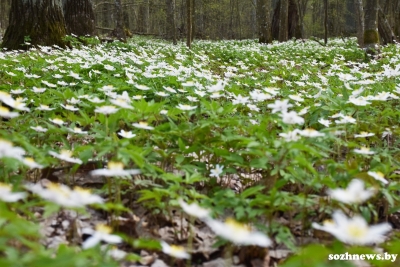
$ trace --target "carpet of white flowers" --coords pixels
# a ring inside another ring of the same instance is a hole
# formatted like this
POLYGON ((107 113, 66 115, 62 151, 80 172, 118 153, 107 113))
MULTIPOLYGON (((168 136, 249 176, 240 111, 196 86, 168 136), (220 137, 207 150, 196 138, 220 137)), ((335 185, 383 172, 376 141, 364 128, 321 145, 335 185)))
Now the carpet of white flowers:
MULTIPOLYGON (((190 51, 183 45, 174 46, 165 41, 135 38, 126 43, 117 42, 100 44, 97 39, 86 39, 84 44, 71 37, 73 48, 45 47, 32 48, 28 52, 1 50, 0 58, 0 266, 224 266, 353 266, 354 262, 330 261, 327 255, 345 253, 400 253, 400 239, 396 229, 400 226, 399 141, 400 45, 383 46, 380 54, 374 58, 367 58, 354 39, 336 39, 323 46, 314 41, 294 41, 261 45, 254 40, 213 42, 197 40, 190 51)), ((395 261, 374 259, 362 266, 399 266, 395 261)))

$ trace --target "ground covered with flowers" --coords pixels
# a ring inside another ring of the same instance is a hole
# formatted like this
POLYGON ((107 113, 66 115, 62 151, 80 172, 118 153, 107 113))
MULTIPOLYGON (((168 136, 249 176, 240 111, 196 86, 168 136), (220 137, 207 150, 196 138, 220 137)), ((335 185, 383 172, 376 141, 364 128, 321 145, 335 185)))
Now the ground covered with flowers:
POLYGON ((190 51, 183 45, 174 46, 159 40, 133 39, 126 43, 115 42, 102 44, 96 39, 86 39, 84 45, 70 36, 75 48, 63 50, 58 47, 40 47, 27 51, 1 51, 0 59, 0 266, 205 266, 398 266, 400 259, 382 261, 377 259, 360 262, 329 261, 329 254, 352 253, 400 253, 399 182, 399 107, 400 45, 382 47, 382 53, 374 59, 367 58, 354 39, 331 40, 326 47, 314 41, 297 41, 260 45, 255 40, 214 42, 196 41, 190 51))

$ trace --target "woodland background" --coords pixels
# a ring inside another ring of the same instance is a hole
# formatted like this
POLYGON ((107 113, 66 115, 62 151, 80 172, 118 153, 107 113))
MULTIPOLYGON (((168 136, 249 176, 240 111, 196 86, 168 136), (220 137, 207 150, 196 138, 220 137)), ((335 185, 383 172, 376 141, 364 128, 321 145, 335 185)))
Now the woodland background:
MULTIPOLYGON (((356 36, 357 20, 360 16, 356 10, 357 0, 283 0, 289 4, 289 28, 288 39, 293 37, 304 38, 316 37, 323 38, 325 34, 325 21, 326 23, 327 37, 341 37, 356 36), (298 25, 300 32, 295 32, 298 25)), ((193 10, 193 39, 210 39, 214 40, 229 39, 240 39, 257 38, 259 34, 257 28, 257 4, 257 0, 192 0, 194 5, 193 10)), ((151 35, 164 38, 168 37, 167 2, 175 2, 175 13, 176 19, 175 26, 177 38, 182 40, 186 37, 187 29, 187 4, 187 0, 168 1, 164 0, 121 0, 123 25, 128 34, 151 35)), ((92 0, 95 19, 96 34, 108 36, 117 25, 116 1, 92 0)), ((394 36, 399 36, 400 12, 400 0, 379 0, 380 20, 379 26, 389 25, 394 36)), ((271 5, 269 9, 269 19, 272 24, 272 35, 274 39, 278 39, 279 25, 279 8, 282 0, 261 0, 258 2, 265 2, 271 5)), ((0 0, 0 36, 4 35, 9 22, 9 13, 11 5, 11 0, 0 0)), ((364 1, 364 8, 368 5, 370 1, 364 1)), ((385 39, 381 38, 382 42, 386 43, 385 39)))

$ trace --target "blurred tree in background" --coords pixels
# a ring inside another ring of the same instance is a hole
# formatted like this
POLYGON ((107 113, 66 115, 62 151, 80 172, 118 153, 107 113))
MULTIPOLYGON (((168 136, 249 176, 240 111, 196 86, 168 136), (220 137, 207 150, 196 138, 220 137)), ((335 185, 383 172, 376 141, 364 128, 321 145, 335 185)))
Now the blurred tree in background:
MULTIPOLYGON (((258 38, 262 42, 267 43, 273 40, 287 40, 293 38, 323 38, 326 31, 328 37, 340 37, 357 36, 361 46, 363 44, 366 27, 375 26, 379 34, 379 40, 382 44, 392 42, 397 39, 400 34, 400 0, 253 0, 199 0, 193 1, 192 18, 188 20, 187 3, 192 1, 178 0, 62 0, 64 4, 64 15, 67 26, 67 32, 79 35, 93 34, 123 39, 125 34, 150 35, 175 41, 186 41, 188 21, 192 21, 191 39, 210 39, 214 40, 258 38), (376 24, 370 20, 371 16, 376 10, 376 24), (65 7, 71 3, 76 4, 74 9, 65 7), (327 13, 326 30, 325 25, 325 5, 327 13), (375 6, 370 8, 371 1, 375 6)), ((0 35, 3 36, 9 23, 11 3, 19 0, 0 0, 0 35)))

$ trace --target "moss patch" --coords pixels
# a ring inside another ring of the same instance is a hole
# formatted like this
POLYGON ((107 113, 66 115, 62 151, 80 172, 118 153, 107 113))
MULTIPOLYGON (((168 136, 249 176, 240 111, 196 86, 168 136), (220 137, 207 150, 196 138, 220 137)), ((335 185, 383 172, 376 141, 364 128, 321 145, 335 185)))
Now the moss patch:
POLYGON ((369 29, 371 30, 365 30, 364 33, 364 44, 378 44, 379 42, 379 34, 377 30, 373 30, 369 29))

